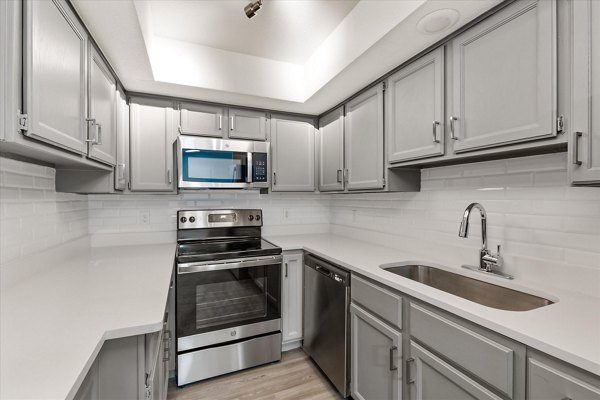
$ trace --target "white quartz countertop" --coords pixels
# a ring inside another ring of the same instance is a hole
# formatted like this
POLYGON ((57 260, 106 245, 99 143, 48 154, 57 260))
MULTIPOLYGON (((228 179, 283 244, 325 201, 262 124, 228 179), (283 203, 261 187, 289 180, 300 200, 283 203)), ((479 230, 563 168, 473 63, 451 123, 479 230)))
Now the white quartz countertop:
POLYGON ((430 287, 381 269, 379 265, 393 262, 414 261, 438 266, 424 258, 390 248, 331 234, 315 234, 311 235, 269 236, 266 238, 286 250, 303 249, 315 255, 388 286, 492 330, 600 376, 600 298, 586 296, 554 289, 550 292, 521 283, 517 280, 512 281, 504 280, 461 269, 457 266, 449 266, 444 268, 461 274, 545 297, 558 302, 532 311, 519 312, 506 311, 490 308, 430 287))
POLYGON ((175 244, 93 248, 85 241, 80 240, 47 253, 40 253, 23 265, 11 265, 10 268, 32 269, 27 277, 2 288, 0 330, 0 399, 61 399, 73 397, 97 355, 105 340, 153 332, 161 330, 174 261, 175 244))

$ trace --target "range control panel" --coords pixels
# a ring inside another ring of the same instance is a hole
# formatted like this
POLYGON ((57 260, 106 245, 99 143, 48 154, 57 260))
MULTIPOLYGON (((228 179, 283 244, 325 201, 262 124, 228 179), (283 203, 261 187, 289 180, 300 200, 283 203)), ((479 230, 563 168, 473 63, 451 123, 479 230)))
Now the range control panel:
POLYGON ((227 227, 262 226, 262 210, 256 209, 231 209, 227 210, 182 210, 178 211, 178 230, 189 229, 199 229, 204 228, 227 227))
POLYGON ((268 172, 267 153, 253 153, 252 166, 252 182, 267 182, 268 172))

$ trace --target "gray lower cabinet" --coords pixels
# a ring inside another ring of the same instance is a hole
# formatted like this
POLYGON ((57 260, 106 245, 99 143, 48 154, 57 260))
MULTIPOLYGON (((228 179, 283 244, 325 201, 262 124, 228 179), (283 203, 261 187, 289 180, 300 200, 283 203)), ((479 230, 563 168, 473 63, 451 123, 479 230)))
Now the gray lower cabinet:
POLYGON ((411 340, 410 345, 410 356, 407 369, 407 381, 411 400, 501 400, 502 398, 487 389, 433 353, 411 340))
POLYGON ((320 191, 340 191, 344 189, 344 182, 343 178, 344 170, 344 111, 342 106, 336 110, 319 119, 319 130, 317 134, 318 148, 318 186, 320 191))
POLYGON ((440 47, 399 71, 387 79, 385 112, 388 153, 388 161, 392 163, 429 157, 443 155, 444 151, 444 47, 440 47))
POLYGON ((174 110, 172 102, 161 100, 141 98, 132 98, 130 102, 130 154, 131 158, 130 175, 130 191, 175 192, 174 149, 173 145, 176 139, 175 129, 178 117, 178 112, 174 110))
POLYGON ((352 303, 350 308, 351 318, 351 394, 353 399, 358 400, 398 400, 402 398, 402 335, 398 330, 394 329, 364 309, 352 303))
POLYGON ((449 126, 454 153, 464 152, 532 140, 555 137, 557 133, 557 21, 555 0, 527 0, 513 3, 455 38, 452 42, 453 54, 452 88, 453 92, 449 126))
POLYGON ((383 147, 384 139, 384 122, 383 118, 384 108, 384 97, 383 84, 379 84, 363 93, 346 104, 346 116, 344 120, 345 138, 344 148, 346 169, 346 189, 354 190, 382 189, 384 185, 384 151, 383 147))
POLYGON ((88 131, 88 156, 93 159, 112 165, 116 165, 117 115, 117 102, 116 79, 111 73, 101 56, 94 46, 89 45, 89 83, 88 92, 89 96, 88 131))
MULTIPOLYGON (((410 335, 422 345, 427 347, 449 362, 457 366, 474 380, 504 397, 511 399, 524 399, 525 355, 526 351, 525 346, 500 335, 485 330, 473 324, 469 324, 452 316, 412 302, 409 310, 410 335)), ((423 385, 428 385, 424 380, 423 385)))
POLYGON ((228 111, 229 118, 228 125, 228 137, 234 139, 245 139, 261 141, 265 141, 267 138, 267 113, 261 111, 257 111, 241 109, 229 108, 228 111))
POLYGON ((600 400, 600 379, 543 354, 532 352, 528 358, 528 380, 527 399, 532 400, 600 400))
POLYGON ((284 116, 272 115, 271 119, 272 183, 272 191, 306 191, 311 192, 315 190, 315 145, 314 141, 315 131, 313 121, 308 119, 294 119, 284 116))
POLYGON ((180 113, 180 120, 178 129, 180 134, 206 136, 219 137, 223 136, 223 132, 227 130, 226 108, 221 106, 193 103, 179 103, 180 113))
POLYGON ((283 257, 282 286, 282 339, 285 350, 300 346, 300 341, 303 337, 303 277, 304 275, 303 254, 300 250, 296 252, 284 252, 283 257))
POLYGON ((42 1, 24 0, 23 57, 23 92, 24 112, 28 117, 25 135, 76 153, 86 154, 88 149, 86 121, 87 113, 87 84, 88 38, 84 28, 78 21, 66 1, 60 0, 42 1))
POLYGON ((573 67, 572 111, 573 119, 570 143, 570 163, 571 179, 574 184, 587 184, 600 185, 600 24, 600 2, 593 0, 578 0, 572 2, 573 12, 572 35, 573 57, 573 67))

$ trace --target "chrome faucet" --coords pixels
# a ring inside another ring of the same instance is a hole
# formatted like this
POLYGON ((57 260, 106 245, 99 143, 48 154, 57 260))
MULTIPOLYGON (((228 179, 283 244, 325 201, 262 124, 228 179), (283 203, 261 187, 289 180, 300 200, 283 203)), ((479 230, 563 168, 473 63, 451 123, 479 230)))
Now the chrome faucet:
POLYGON ((465 209, 459 230, 459 237, 468 238, 469 219, 471 212, 475 209, 479 210, 481 218, 481 227, 482 231, 481 235, 482 239, 482 246, 480 252, 479 267, 464 265, 461 267, 468 269, 492 274, 509 279, 513 279, 513 277, 499 272, 493 269, 493 267, 499 268, 503 266, 503 258, 500 253, 500 245, 498 245, 496 254, 493 254, 487 247, 487 214, 483 206, 478 203, 472 203, 465 209))

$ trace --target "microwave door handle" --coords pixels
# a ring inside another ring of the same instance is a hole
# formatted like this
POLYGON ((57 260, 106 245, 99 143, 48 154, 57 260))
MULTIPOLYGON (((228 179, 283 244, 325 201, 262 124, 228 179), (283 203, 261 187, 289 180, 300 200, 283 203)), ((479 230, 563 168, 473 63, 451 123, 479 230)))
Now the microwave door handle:
POLYGON ((248 183, 252 183, 253 169, 253 154, 252 152, 248 152, 247 155, 247 171, 246 182, 248 183))

